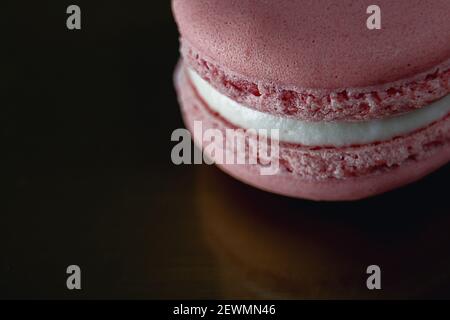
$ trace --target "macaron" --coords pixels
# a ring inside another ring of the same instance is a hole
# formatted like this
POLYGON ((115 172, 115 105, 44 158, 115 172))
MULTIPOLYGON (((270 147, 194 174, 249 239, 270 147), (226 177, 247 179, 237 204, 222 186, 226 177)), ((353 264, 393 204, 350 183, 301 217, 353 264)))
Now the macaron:
POLYGON ((172 0, 173 11, 181 36, 181 59, 175 74, 175 82, 185 123, 197 145, 203 146, 207 130, 250 132, 245 148, 236 148, 234 143, 216 144, 216 149, 204 148, 204 153, 216 161, 217 166, 232 176, 255 187, 271 192, 297 198, 332 201, 356 200, 380 194, 418 180, 448 163, 450 159, 450 19, 450 1, 436 0, 429 4, 419 0, 401 1, 379 0, 377 4, 380 10, 380 29, 369 29, 367 25, 369 1, 292 0, 268 1, 252 0, 230 1, 208 0, 172 0), (262 152, 257 153, 257 161, 231 163, 217 160, 217 148, 223 148, 224 153, 233 153, 238 158, 248 159, 249 144, 261 140, 262 132, 277 132, 268 137, 269 147, 276 151, 266 159, 262 152), (277 163, 276 171, 269 175, 261 173, 268 160, 277 163), (202 135, 194 132, 196 122, 201 123, 202 135))

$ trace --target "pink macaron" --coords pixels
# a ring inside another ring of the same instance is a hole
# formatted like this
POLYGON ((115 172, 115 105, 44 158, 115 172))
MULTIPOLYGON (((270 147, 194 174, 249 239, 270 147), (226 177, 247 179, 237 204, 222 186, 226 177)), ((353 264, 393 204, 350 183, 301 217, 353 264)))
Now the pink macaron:
POLYGON ((367 25, 369 1, 291 0, 270 1, 250 0, 230 1, 208 0, 173 0, 173 10, 181 35, 181 61, 176 71, 175 81, 186 126, 192 131, 194 140, 221 169, 240 180, 263 190, 288 196, 316 200, 353 200, 374 196, 415 181, 444 165, 450 160, 450 19, 450 1, 436 0, 429 3, 417 0, 401 1, 378 0, 381 29, 370 30, 367 25), (273 131, 277 134, 269 137, 270 160, 277 163, 276 171, 269 175, 260 173, 266 159, 259 151, 256 162, 239 162, 217 161, 218 148, 247 160, 250 142, 261 141, 259 133, 273 131), (204 140, 212 131, 224 133, 231 129, 250 133, 243 148, 230 148, 230 143, 216 144, 214 149, 205 148, 204 140), (200 134, 195 127, 201 122, 200 134))

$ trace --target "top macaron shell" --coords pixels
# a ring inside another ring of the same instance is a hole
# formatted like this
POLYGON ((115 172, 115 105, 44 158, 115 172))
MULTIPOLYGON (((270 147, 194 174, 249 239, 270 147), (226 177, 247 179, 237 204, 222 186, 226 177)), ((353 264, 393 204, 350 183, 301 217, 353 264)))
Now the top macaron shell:
POLYGON ((369 30, 366 25, 368 7, 374 3, 368 0, 295 0, 283 1, 261 0, 173 0, 173 8, 182 37, 191 43, 194 47, 226 68, 251 79, 263 79, 274 83, 302 88, 332 89, 347 88, 361 88, 379 85, 413 77, 447 61, 450 56, 450 0, 423 1, 419 0, 379 0, 375 2, 381 9, 381 30, 369 30))

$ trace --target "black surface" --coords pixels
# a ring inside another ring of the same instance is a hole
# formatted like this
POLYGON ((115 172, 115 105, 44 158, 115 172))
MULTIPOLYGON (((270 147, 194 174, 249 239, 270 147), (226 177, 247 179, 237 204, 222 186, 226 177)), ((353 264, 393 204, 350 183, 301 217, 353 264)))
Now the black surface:
POLYGON ((323 204, 280 197, 252 189, 226 176, 213 167, 175 167, 170 160, 172 130, 183 127, 172 82, 173 70, 178 58, 178 35, 171 14, 169 1, 104 1, 75 1, 82 7, 82 31, 68 31, 65 25, 67 1, 21 3, 13 1, 1 5, 2 27, 3 31, 0 76, 2 147, 0 233, 0 298, 252 298, 256 292, 244 289, 248 281, 261 295, 270 294, 274 283, 280 295, 299 298, 350 297, 401 297, 449 298, 450 294, 448 275, 450 245, 448 207, 448 166, 419 183, 383 196, 355 203, 323 204), (276 285, 278 268, 305 260, 305 266, 314 261, 309 253, 323 255, 324 267, 315 278, 323 281, 302 291, 297 290, 301 283, 293 282, 294 289, 276 285), (366 265, 378 263, 382 266, 386 284, 381 294, 364 292, 366 265), (75 292, 66 290, 66 266, 76 264, 82 268, 83 290, 75 292), (268 250, 286 250, 285 260, 274 260, 266 265, 262 274, 255 276, 254 270, 261 268, 260 259, 271 259, 268 250), (283 243, 286 239, 278 234, 292 234, 296 242, 283 243), (308 250, 307 255, 295 249, 297 245, 308 250), (232 239, 253 242, 237 244, 232 239), (272 245, 272 238, 281 241, 272 245))

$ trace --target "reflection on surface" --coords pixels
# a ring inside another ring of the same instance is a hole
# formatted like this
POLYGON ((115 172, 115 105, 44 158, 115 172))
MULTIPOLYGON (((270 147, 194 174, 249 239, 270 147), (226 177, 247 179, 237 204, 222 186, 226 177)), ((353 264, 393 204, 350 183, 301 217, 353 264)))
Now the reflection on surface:
POLYGON ((220 265, 220 280, 224 298, 384 298, 449 297, 450 287, 450 225, 449 206, 447 201, 448 189, 445 183, 449 177, 449 166, 422 181, 402 189, 374 198, 352 203, 319 203, 282 197, 259 191, 234 180, 213 167, 202 166, 198 171, 196 186, 196 199, 206 239, 220 265), (366 268, 371 264, 380 265, 382 272, 382 291, 369 291, 366 287, 366 268))

